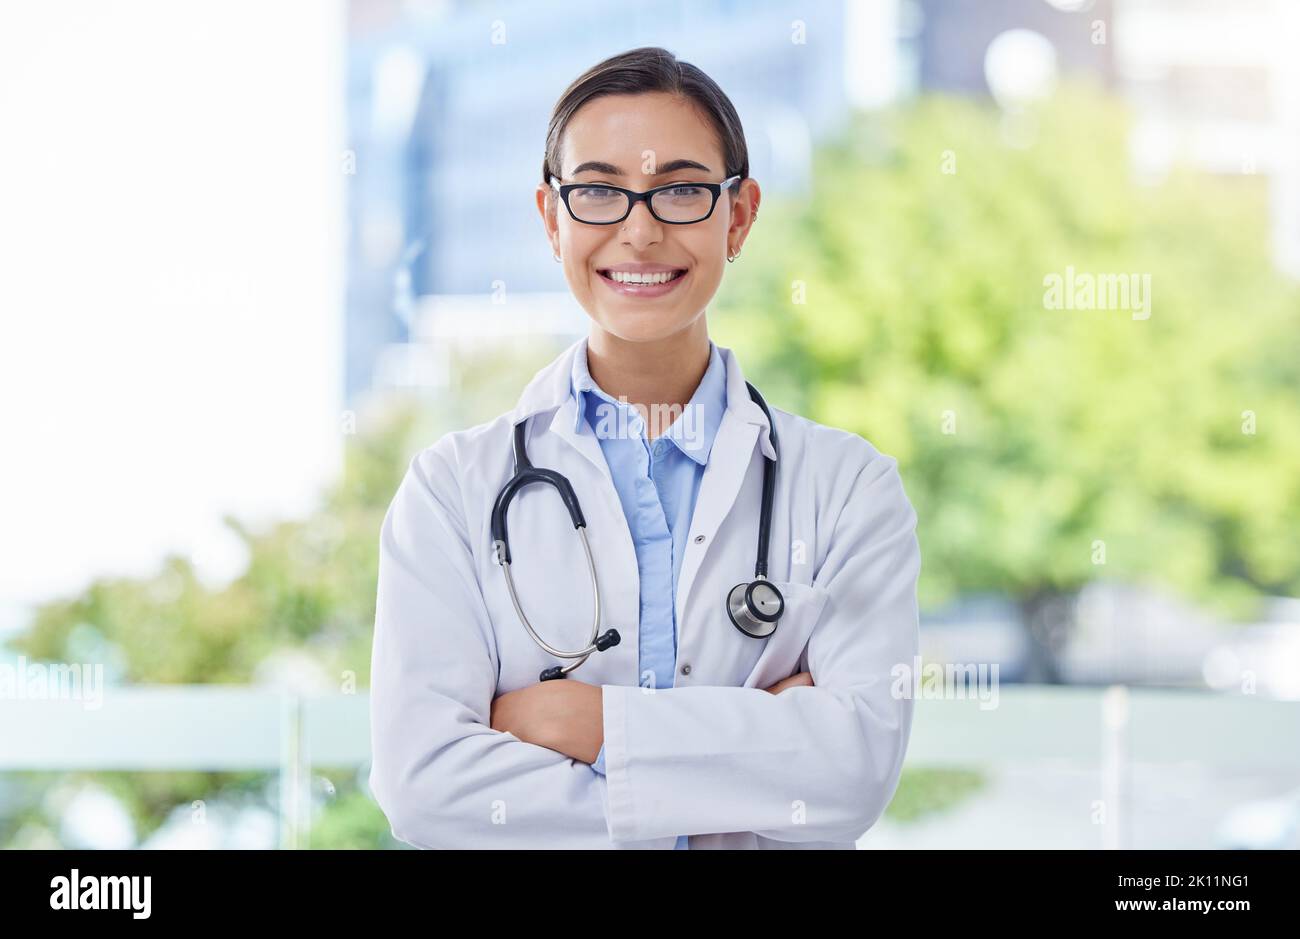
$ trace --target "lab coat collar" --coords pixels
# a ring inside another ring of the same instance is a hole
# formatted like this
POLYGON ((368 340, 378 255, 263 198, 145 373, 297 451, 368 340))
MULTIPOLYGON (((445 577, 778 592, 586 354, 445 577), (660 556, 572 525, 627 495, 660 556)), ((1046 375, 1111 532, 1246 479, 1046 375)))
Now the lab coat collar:
MULTIPOLYGON (((549 364, 543 367, 525 387, 511 416, 512 425, 535 415, 554 411, 549 430, 565 438, 600 466, 606 463, 594 435, 580 433, 574 429, 582 425, 577 421, 577 402, 571 392, 571 381, 575 355, 586 355, 588 338, 584 336, 573 343, 549 364)), ((775 452, 771 444, 768 421, 762 410, 750 397, 744 375, 734 353, 728 347, 716 346, 726 368, 726 410, 723 416, 723 427, 728 417, 757 426, 760 449, 768 459, 775 459, 775 452)))

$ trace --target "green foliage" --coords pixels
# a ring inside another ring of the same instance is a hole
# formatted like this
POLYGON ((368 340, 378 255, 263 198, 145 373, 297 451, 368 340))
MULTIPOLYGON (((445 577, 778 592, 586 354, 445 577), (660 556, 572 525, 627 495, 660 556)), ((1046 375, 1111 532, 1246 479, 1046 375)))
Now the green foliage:
POLYGON ((0 816, 0 844, 8 848, 57 848, 82 847, 64 843, 61 823, 67 797, 84 788, 97 789, 117 800, 126 812, 138 842, 144 843, 178 806, 187 806, 196 801, 211 801, 217 792, 225 799, 235 798, 273 810, 264 800, 267 773, 256 773, 77 771, 68 773, 38 772, 9 773, 0 778, 0 804, 5 810, 0 816))
POLYGON ((341 793, 324 807, 313 823, 309 838, 311 849, 387 849, 408 847, 393 838, 387 819, 373 799, 359 789, 341 793))
POLYGON ((713 317, 714 336, 734 349, 779 406, 859 433, 896 458, 919 517, 923 604, 941 603, 963 590, 1001 590, 1018 597, 1073 590, 1095 577, 1160 582, 1229 613, 1245 613, 1257 594, 1300 592, 1300 337, 1300 291, 1271 266, 1265 183, 1257 177, 1217 178, 1180 170, 1155 186, 1135 182, 1129 165, 1127 118, 1120 104, 1082 89, 1067 89, 1037 114, 1038 136, 1027 150, 1004 144, 996 111, 973 102, 933 98, 884 117, 863 118, 815 159, 815 189, 804 198, 767 203, 713 317), (1129 309, 1046 309, 1045 278, 1068 268, 1094 274, 1150 274, 1151 316, 1136 320, 1129 309), (1094 541, 1105 542, 1105 567, 1094 563, 1094 541), (1255 413, 1256 434, 1242 433, 1247 410, 1255 413))
POLYGON ((886 817, 893 821, 904 823, 914 822, 941 812, 949 811, 972 798, 987 786, 987 781, 982 773, 976 770, 928 768, 904 768, 895 794, 885 812, 886 817))

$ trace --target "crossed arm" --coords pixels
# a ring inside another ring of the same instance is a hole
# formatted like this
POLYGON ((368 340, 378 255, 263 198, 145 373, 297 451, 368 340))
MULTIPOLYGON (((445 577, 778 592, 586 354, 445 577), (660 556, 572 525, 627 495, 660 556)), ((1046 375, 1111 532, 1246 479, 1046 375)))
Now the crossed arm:
MULTIPOLYGON (((602 693, 601 687, 570 679, 537 683, 496 697, 491 704, 490 718, 492 730, 511 733, 520 740, 550 749, 586 763, 595 763, 604 739, 602 693)), ((812 676, 807 672, 800 672, 764 689, 773 694, 798 685, 813 686, 812 676)))

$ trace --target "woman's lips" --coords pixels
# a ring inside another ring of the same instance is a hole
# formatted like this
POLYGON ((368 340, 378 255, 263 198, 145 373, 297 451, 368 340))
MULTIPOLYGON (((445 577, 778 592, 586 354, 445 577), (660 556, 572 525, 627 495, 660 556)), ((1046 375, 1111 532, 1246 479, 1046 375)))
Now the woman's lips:
POLYGON ((617 281, 607 276, 604 272, 597 271, 598 277, 611 289, 620 295, 639 298, 655 298, 671 292, 688 276, 689 272, 684 270, 678 276, 664 283, 652 284, 630 284, 617 281))

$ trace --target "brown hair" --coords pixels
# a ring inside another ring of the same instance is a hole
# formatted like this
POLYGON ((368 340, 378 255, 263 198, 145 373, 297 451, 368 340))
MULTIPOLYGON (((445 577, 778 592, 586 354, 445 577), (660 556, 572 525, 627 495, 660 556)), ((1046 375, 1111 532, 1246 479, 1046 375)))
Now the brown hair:
MULTIPOLYGON (((570 120, 584 103, 605 95, 664 92, 684 97, 699 107, 716 130, 724 157, 724 179, 737 174, 743 179, 748 177, 749 165, 747 147, 740 119, 731 102, 715 81, 694 65, 677 59, 673 54, 660 47, 640 47, 611 57, 591 67, 568 86, 554 107, 548 128, 541 180, 549 185, 551 177, 560 178, 559 148, 562 135, 570 120)), ((734 197, 740 188, 734 185, 729 192, 734 197)))

